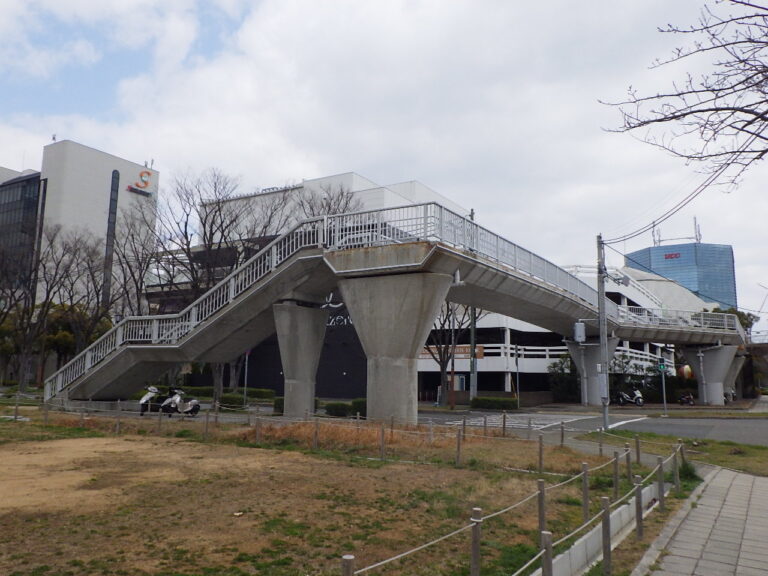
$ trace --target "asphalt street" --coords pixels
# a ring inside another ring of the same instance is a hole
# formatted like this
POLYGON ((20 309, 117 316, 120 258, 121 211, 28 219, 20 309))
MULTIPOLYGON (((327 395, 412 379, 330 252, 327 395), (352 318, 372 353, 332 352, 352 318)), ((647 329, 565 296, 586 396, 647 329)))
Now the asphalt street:
POLYGON ((709 419, 677 419, 671 418, 649 418, 638 421, 634 421, 621 425, 621 429, 629 430, 637 432, 649 432, 687 438, 707 440, 724 440, 738 443, 768 446, 768 420, 732 419, 717 418, 709 419))
MULTIPOLYGON (((638 432, 648 432, 694 439, 723 440, 746 444, 763 445, 768 446, 768 418, 764 419, 739 418, 735 413, 733 418, 719 416, 711 418, 676 418, 673 410, 669 417, 648 417, 646 413, 630 408, 610 410, 609 415, 610 429, 618 428, 638 432)), ((579 430, 588 431, 600 429, 603 424, 602 415, 594 412, 581 413, 555 409, 551 410, 524 412, 515 412, 506 414, 506 427, 511 430, 525 430, 530 426, 533 431, 555 431, 562 421, 569 431, 579 430)), ((419 422, 425 424, 432 420, 435 424, 460 425, 466 420, 467 426, 478 427, 501 428, 504 417, 501 413, 474 411, 457 412, 423 411, 419 413, 419 422)))

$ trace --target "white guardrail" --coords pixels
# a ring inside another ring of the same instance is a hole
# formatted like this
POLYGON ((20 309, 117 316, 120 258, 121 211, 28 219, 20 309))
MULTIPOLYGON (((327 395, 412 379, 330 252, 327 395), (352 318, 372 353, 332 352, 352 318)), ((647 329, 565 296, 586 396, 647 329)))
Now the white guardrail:
POLYGON ((641 327, 707 329, 725 331, 734 331, 739 333, 744 337, 745 333, 736 315, 732 314, 705 312, 682 311, 661 309, 653 309, 631 306, 621 306, 619 310, 618 320, 623 325, 631 325, 641 327))
MULTIPOLYGON (((319 217, 302 221, 272 242, 185 309, 177 314, 126 318, 45 381, 45 400, 53 397, 122 346, 129 344, 175 345, 199 325, 226 306, 300 250, 311 247, 334 250, 421 241, 438 241, 464 249, 538 279, 596 308, 597 304, 597 291, 562 268, 478 225, 472 221, 435 203, 429 203, 395 208, 319 217)), ((609 300, 606 304, 608 318, 619 319, 619 307, 609 300)))
POLYGON ((768 330, 764 331, 757 331, 751 332, 749 339, 750 343, 757 344, 761 344, 768 343, 768 330))

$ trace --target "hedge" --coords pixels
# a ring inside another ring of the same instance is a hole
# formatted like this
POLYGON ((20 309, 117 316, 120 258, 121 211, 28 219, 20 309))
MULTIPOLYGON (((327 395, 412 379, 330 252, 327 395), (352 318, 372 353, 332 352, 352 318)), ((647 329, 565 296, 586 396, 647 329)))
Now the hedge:
POLYGON ((497 397, 483 397, 477 396, 471 400, 470 407, 476 409, 505 410, 516 410, 518 407, 517 398, 497 397))
POLYGON ((347 417, 350 415, 352 408, 352 404, 344 402, 329 402, 325 404, 325 410, 327 415, 337 417, 347 417))
MULTIPOLYGON (((247 398, 253 400, 273 400, 275 396, 275 392, 271 389, 253 388, 249 388, 247 391, 247 398)), ((213 386, 188 386, 183 388, 189 395, 206 398, 213 398, 213 386)), ((232 393, 230 392, 225 392, 224 395, 231 394, 238 395, 242 400, 242 387, 239 392, 232 393)))
POLYGON ((359 398, 352 400, 351 405, 351 410, 350 412, 354 417, 358 412, 362 418, 367 416, 367 398, 359 398))

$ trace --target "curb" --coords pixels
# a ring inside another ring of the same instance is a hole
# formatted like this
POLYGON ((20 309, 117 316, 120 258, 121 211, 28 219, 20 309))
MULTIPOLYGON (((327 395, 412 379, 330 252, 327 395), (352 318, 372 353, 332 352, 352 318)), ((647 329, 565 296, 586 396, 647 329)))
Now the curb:
POLYGON ((652 572, 651 568, 657 561, 677 532, 680 526, 690 512, 694 503, 702 492, 706 489, 713 478, 721 469, 720 467, 714 467, 711 471, 707 473, 702 482, 697 486, 686 500, 682 507, 664 527, 657 538, 653 541, 648 549, 629 576, 646 576, 652 572))

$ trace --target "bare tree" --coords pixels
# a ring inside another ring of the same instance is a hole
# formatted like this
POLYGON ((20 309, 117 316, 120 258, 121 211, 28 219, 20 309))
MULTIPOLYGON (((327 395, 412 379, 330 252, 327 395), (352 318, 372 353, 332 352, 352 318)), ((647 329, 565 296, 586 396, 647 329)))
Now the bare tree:
POLYGON ((643 140, 688 160, 702 163, 706 171, 725 175, 728 183, 736 185, 746 169, 768 153, 768 45, 768 5, 761 1, 726 0, 710 2, 702 8, 697 24, 685 27, 669 25, 659 31, 682 36, 689 41, 687 45, 677 48, 669 58, 656 61, 654 67, 689 61, 691 66, 697 66, 701 60, 711 71, 698 75, 688 74, 668 90, 645 96, 630 88, 627 99, 611 104, 620 108, 624 123, 617 131, 640 132, 643 140))
POLYGON ((319 191, 307 189, 303 189, 298 193, 295 201, 304 217, 309 218, 324 215, 340 214, 357 211, 362 209, 362 202, 348 189, 341 185, 335 188, 329 184, 321 186, 319 191))
POLYGON ((184 175, 174 181, 170 193, 166 194, 164 203, 158 207, 157 224, 157 240, 160 250, 156 265, 157 285, 164 291, 184 295, 179 305, 186 305, 200 296, 256 252, 270 239, 284 230, 292 216, 289 193, 266 193, 244 197, 238 196, 239 185, 237 180, 212 167, 199 175, 184 175))
MULTIPOLYGON (((75 264, 70 245, 63 239, 60 227, 45 227, 37 258, 37 264, 34 268, 28 289, 22 290, 22 297, 18 299, 8 318, 12 331, 10 336, 14 351, 13 362, 19 382, 19 389, 23 391, 30 376, 31 364, 36 353, 40 351, 41 337, 45 333, 47 318, 55 306, 65 278, 71 275, 75 264)), ((38 356, 42 362, 45 356, 44 352, 38 356)))
POLYGON ((80 352, 111 326, 110 312, 116 296, 103 300, 104 286, 107 281, 105 274, 104 242, 87 231, 76 230, 60 235, 61 250, 67 259, 66 273, 61 276, 58 290, 55 295, 56 302, 62 309, 63 316, 71 332, 74 336, 75 354, 80 352))
POLYGON ((138 316, 149 313, 145 292, 145 283, 160 250, 159 239, 155 233, 156 211, 154 204, 142 203, 136 205, 129 211, 121 212, 118 222, 119 233, 114 244, 115 265, 113 269, 113 286, 115 287, 116 303, 113 311, 123 317, 131 315, 138 316))
MULTIPOLYGON (((441 399, 441 404, 452 403, 453 387, 448 376, 450 365, 456 354, 456 347, 470 327, 471 319, 471 308, 466 306, 453 303, 446 300, 442 305, 439 313, 434 322, 427 341, 427 349, 430 355, 437 363, 440 369, 440 381, 443 392, 441 399)), ((479 312, 476 316, 476 321, 484 314, 479 312)))

